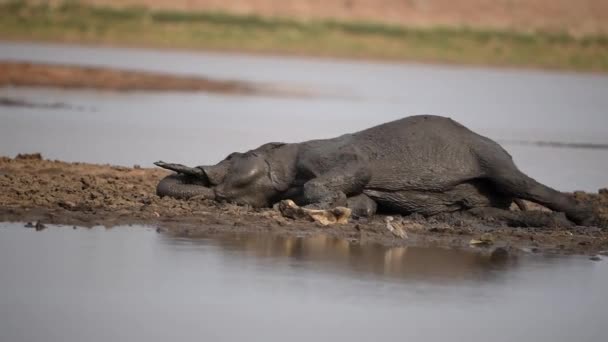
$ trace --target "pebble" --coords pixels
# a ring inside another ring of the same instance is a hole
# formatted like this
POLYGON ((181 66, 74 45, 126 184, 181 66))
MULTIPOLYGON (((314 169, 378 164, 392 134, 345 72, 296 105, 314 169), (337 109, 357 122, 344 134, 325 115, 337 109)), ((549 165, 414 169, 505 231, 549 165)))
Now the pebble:
POLYGON ((44 224, 39 221, 37 222, 36 223, 34 227, 36 231, 41 231, 47 228, 44 224))

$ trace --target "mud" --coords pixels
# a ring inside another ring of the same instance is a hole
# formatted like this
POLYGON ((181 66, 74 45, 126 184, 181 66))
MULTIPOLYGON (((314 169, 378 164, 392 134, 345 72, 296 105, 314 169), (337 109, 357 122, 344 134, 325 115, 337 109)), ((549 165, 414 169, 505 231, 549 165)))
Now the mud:
MULTIPOLYGON (((537 252, 575 253, 592 255, 608 250, 608 229, 593 227, 559 227, 531 228, 511 227, 490 218, 482 220, 464 213, 427 218, 414 215, 406 217, 395 216, 391 218, 379 215, 371 219, 350 220, 348 224, 325 226, 305 220, 294 220, 283 217, 278 211, 271 209, 256 209, 202 200, 185 201, 155 196, 155 185, 169 172, 156 168, 126 167, 45 160, 38 154, 18 156, 14 158, 0 157, 0 221, 29 222, 33 225, 55 224, 91 227, 139 224, 151 225, 170 234, 194 237, 239 232, 273 234, 285 236, 308 236, 320 233, 358 243, 377 243, 393 246, 405 245, 471 248, 486 252, 498 251, 511 253, 537 252)), ((608 222, 608 189, 601 189, 598 194, 574 193, 575 199, 592 204, 604 222, 608 222)), ((539 206, 529 204, 530 210, 545 210, 539 206)))
MULTIPOLYGON (((249 82, 228 80, 218 80, 200 77, 106 68, 100 67, 90 67, 71 65, 43 64, 20 62, 0 62, 0 87, 45 87, 75 89, 92 89, 112 91, 199 91, 228 94, 243 95, 271 95, 300 97, 313 95, 303 89, 298 89, 284 86, 265 84, 254 84, 249 82)), ((8 101, 9 105, 18 105, 13 101, 8 101)))

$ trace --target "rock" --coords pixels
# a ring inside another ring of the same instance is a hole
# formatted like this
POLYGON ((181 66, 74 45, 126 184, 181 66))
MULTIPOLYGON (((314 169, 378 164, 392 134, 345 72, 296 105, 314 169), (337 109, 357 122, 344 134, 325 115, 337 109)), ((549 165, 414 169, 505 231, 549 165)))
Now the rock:
POLYGON ((41 231, 47 228, 42 222, 38 221, 38 223, 37 221, 34 227, 36 231, 41 231))
POLYGON ((407 239, 408 237, 407 233, 406 232, 402 223, 398 222, 396 222, 392 216, 389 216, 385 217, 385 227, 394 235, 398 237, 403 239, 407 239))
POLYGON ((26 228, 35 228, 35 226, 36 225, 32 224, 32 222, 28 222, 23 226, 26 228))
POLYGON ((602 260, 601 257, 598 256, 598 255, 594 255, 590 257, 589 260, 596 261, 600 261, 602 260))
POLYGON ((278 206, 279 212, 285 217, 293 219, 307 219, 318 223, 322 226, 337 224, 347 224, 351 214, 351 210, 344 207, 338 207, 327 210, 318 210, 303 208, 298 206, 291 200, 282 200, 278 206))
POLYGON ((494 237, 489 233, 483 233, 478 239, 474 239, 470 240, 469 244, 475 246, 489 246, 493 244, 494 244, 494 237))
POLYGON ((42 155, 39 153, 32 153, 30 154, 19 154, 14 158, 17 160, 42 160, 42 155))
POLYGON ((73 210, 75 207, 76 209, 76 204, 70 201, 64 200, 62 200, 57 203, 58 205, 59 206, 67 210, 73 210))

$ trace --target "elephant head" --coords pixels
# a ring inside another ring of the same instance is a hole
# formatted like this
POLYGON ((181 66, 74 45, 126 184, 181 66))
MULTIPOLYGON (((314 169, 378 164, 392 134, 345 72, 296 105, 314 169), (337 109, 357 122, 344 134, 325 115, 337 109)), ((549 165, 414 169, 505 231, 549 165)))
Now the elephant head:
POLYGON ((191 168, 179 165, 159 162, 155 164, 188 176, 179 187, 174 185, 170 188, 162 185, 164 180, 157 186, 157 193, 161 196, 167 196, 185 198, 194 197, 189 195, 193 193, 205 193, 203 197, 220 201, 226 201, 254 207, 263 207, 271 205, 278 196, 287 190, 295 177, 295 161, 297 153, 297 145, 278 143, 268 143, 245 153, 233 153, 216 165, 191 168), (199 187, 212 188, 212 193, 199 187))

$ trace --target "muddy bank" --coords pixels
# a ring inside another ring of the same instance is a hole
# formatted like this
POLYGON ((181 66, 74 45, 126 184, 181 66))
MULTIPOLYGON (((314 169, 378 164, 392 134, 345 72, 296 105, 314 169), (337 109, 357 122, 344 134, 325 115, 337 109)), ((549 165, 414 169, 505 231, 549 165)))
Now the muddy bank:
POLYGON ((305 96, 309 94, 301 90, 269 85, 237 81, 216 80, 207 78, 165 74, 149 72, 125 70, 97 67, 88 67, 72 65, 38 64, 22 62, 0 62, 0 87, 45 87, 75 89, 91 89, 115 91, 198 91, 229 94, 248 95, 266 95, 305 96))
MULTIPOLYGON (((36 228, 36 222, 82 226, 143 224, 155 226, 171 234, 191 236, 238 232, 267 233, 289 236, 307 236, 321 233, 359 243, 373 242, 388 245, 424 245, 481 249, 489 252, 501 246, 508 251, 555 252, 593 254, 608 250, 608 230, 592 227, 564 227, 528 228, 508 227, 499 222, 483 221, 465 214, 428 218, 415 216, 394 218, 388 228, 386 217, 378 216, 370 220, 350 220, 349 224, 325 227, 308 221, 286 219, 273 209, 255 209, 199 200, 185 201, 156 197, 155 192, 156 182, 169 173, 163 170, 137 167, 133 168, 44 160, 38 155, 21 155, 14 158, 0 157, 0 221, 29 222, 36 228), (394 232, 396 228, 405 235, 394 232)), ((576 199, 592 204, 604 220, 608 219, 608 191, 602 190, 599 194, 575 193, 576 199)))

